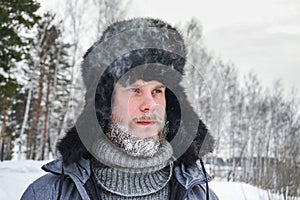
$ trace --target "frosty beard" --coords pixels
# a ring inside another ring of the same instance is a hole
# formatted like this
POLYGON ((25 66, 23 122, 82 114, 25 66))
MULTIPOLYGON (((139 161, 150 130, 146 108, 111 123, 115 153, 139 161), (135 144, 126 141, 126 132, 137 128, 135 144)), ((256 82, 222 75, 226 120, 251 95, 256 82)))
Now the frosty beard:
POLYGON ((131 132, 128 127, 121 125, 117 123, 110 123, 106 132, 106 134, 110 141, 122 150, 128 154, 135 157, 153 157, 158 151, 161 145, 164 138, 164 127, 160 130, 159 130, 157 135, 151 137, 143 138, 136 136, 134 136, 131 132))

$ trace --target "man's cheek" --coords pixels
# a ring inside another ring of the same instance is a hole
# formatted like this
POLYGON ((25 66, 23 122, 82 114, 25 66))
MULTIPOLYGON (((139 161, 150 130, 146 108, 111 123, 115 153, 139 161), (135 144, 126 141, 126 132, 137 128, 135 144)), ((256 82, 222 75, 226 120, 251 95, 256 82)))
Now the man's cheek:
POLYGON ((154 109, 156 114, 162 118, 163 118, 166 112, 165 110, 165 106, 161 105, 162 104, 158 104, 154 107, 156 108, 154 109))
POLYGON ((142 113, 139 113, 139 109, 138 109, 137 105, 132 104, 127 107, 127 112, 126 112, 128 116, 132 119, 140 115, 142 113))

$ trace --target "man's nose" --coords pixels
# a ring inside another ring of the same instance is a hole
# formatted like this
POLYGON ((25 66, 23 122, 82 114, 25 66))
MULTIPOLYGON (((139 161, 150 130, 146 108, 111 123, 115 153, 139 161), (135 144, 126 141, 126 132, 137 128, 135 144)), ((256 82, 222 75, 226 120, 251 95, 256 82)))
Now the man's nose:
POLYGON ((140 111, 143 112, 148 112, 152 111, 156 104, 156 102, 153 96, 151 95, 153 94, 146 94, 141 97, 140 111))

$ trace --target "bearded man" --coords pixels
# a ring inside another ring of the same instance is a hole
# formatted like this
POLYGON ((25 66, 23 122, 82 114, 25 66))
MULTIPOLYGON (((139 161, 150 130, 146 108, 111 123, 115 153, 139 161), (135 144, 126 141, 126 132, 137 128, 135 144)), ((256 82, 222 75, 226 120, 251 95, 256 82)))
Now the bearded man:
POLYGON ((49 173, 32 183, 23 194, 22 199, 140 199, 219 199, 208 186, 208 182, 212 179, 206 174, 201 158, 205 153, 212 151, 213 141, 205 126, 188 102, 184 90, 180 84, 186 62, 186 51, 182 37, 176 29, 163 21, 149 18, 138 18, 114 23, 105 30, 101 38, 85 53, 82 65, 82 75, 86 87, 85 106, 75 125, 57 145, 62 157, 41 167, 49 173), (201 165, 197 164, 198 159, 201 165))

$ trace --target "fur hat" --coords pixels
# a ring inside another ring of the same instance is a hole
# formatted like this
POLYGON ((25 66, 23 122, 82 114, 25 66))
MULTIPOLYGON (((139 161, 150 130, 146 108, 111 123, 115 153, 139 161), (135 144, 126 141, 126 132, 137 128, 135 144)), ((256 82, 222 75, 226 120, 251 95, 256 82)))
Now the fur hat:
POLYGON ((117 58, 119 61, 117 68, 114 73, 119 73, 119 77, 124 71, 123 67, 127 67, 127 70, 137 65, 149 63, 160 63, 171 66, 179 72, 183 73, 186 55, 186 50, 183 38, 179 32, 172 26, 158 19, 144 18, 136 18, 130 20, 120 21, 112 24, 104 31, 102 37, 90 47, 84 56, 84 60, 82 64, 82 69, 83 79, 86 86, 89 87, 91 82, 91 77, 95 74, 95 70, 100 68, 105 69, 113 63, 117 58))

